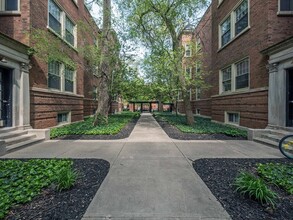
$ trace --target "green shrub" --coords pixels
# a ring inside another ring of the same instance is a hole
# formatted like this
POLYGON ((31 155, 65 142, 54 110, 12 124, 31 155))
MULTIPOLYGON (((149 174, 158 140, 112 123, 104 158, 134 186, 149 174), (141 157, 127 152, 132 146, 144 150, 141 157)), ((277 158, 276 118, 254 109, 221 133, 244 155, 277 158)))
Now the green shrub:
POLYGON ((239 129, 235 127, 227 125, 225 125, 213 122, 209 119, 201 117, 195 117, 195 124, 192 126, 186 124, 186 117, 181 115, 176 116, 176 115, 168 113, 155 113, 155 116, 161 120, 166 120, 171 124, 178 128, 181 131, 185 133, 207 134, 223 134, 234 137, 242 137, 246 138, 247 136, 247 131, 245 130, 239 129))
POLYGON ((62 168, 61 168, 59 172, 56 175, 55 183, 56 185, 56 189, 59 191, 61 191, 69 189, 75 184, 77 177, 77 172, 73 170, 72 166, 66 166, 62 168))
POLYGON ((120 114, 109 115, 108 122, 108 124, 99 125, 97 126, 93 126, 93 117, 87 118, 82 122, 75 123, 56 128, 52 128, 50 131, 50 138, 54 138, 66 135, 111 135, 119 133, 124 127, 128 122, 135 118, 139 117, 140 113, 124 112, 120 114))
POLYGON ((236 191, 245 196, 247 196, 252 199, 254 199, 258 201, 263 205, 267 204, 268 205, 272 206, 274 208, 276 203, 277 195, 276 193, 272 191, 268 188, 263 180, 254 176, 254 175, 247 172, 241 172, 237 178, 236 179, 234 184, 236 187, 236 191))
POLYGON ((19 204, 28 202, 32 200, 36 195, 40 194, 42 189, 48 187, 53 184, 55 180, 58 173, 65 167, 71 167, 73 163, 71 160, 51 160, 33 159, 25 161, 17 160, 0 160, 0 219, 4 218, 7 213, 12 206, 19 204))
POLYGON ((286 164, 272 163, 268 163, 264 164, 258 164, 257 167, 257 171, 261 177, 262 177, 269 182, 285 189, 288 193, 292 195, 293 193, 293 164, 289 164, 285 165, 286 164))

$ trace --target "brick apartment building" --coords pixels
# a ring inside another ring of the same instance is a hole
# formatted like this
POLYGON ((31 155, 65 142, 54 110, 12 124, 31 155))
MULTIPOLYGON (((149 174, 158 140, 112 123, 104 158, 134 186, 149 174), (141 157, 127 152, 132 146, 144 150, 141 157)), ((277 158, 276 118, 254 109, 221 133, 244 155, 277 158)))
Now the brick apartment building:
POLYGON ((16 50, 13 57, 8 52, 1 55, 5 62, 0 62, 0 67, 1 73, 0 77, 2 93, 12 93, 1 96, 1 122, 0 127, 16 127, 20 128, 31 127, 38 129, 52 127, 63 123, 81 121, 85 116, 92 115, 95 109, 97 104, 94 97, 96 89, 98 85, 98 78, 94 76, 92 71, 79 49, 87 45, 95 45, 99 31, 85 5, 83 0, 12 0, 10 1, 0 0, 0 27, 1 39, 6 39, 6 47, 17 49, 21 49, 22 55, 16 50), (75 67, 71 66, 56 59, 45 62, 36 55, 30 57, 30 62, 27 53, 27 49, 34 46, 32 40, 33 30, 43 30, 49 35, 61 41, 63 53, 71 60, 75 67), (21 63, 18 57, 22 57, 21 63), (82 28, 87 30, 82 32, 82 28))
POLYGON ((193 109, 195 113, 210 117, 216 121, 238 125, 245 127, 263 129, 269 127, 289 129, 293 126, 293 40, 293 1, 285 0, 213 0, 211 4, 193 33, 193 39, 200 43, 203 55, 201 68, 208 74, 206 81, 210 88, 202 91, 200 95, 193 97, 193 109))

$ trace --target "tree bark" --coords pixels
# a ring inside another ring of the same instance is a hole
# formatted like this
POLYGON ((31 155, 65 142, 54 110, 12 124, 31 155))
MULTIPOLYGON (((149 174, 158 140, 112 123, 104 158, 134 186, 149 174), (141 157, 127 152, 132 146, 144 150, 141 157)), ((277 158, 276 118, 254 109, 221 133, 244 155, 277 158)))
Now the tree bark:
POLYGON ((109 88, 111 81, 112 77, 111 77, 113 69, 111 65, 111 56, 113 56, 111 47, 113 44, 113 34, 111 30, 111 0, 103 0, 103 27, 101 39, 100 43, 101 51, 101 58, 100 62, 99 71, 101 75, 99 87, 98 98, 98 106, 97 110, 95 114, 93 125, 95 126, 101 124, 108 124, 108 115, 110 104, 109 88))

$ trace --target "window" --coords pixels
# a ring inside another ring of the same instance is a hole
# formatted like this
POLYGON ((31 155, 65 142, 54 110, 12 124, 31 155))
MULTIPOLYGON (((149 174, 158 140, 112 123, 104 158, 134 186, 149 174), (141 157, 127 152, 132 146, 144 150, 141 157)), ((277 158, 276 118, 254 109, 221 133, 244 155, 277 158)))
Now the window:
POLYGON ((66 32, 65 37, 66 41, 72 45, 74 45, 74 25, 68 17, 66 17, 66 32))
POLYGON ((240 119, 240 114, 238 113, 230 112, 226 112, 226 114, 225 119, 226 123, 236 124, 239 125, 240 119))
POLYGON ((241 4, 235 11, 236 20, 235 25, 235 34, 236 36, 244 30, 248 25, 248 4, 247 0, 244 0, 241 4))
POLYGON ((196 88, 196 100, 200 100, 201 98, 201 88, 196 88))
POLYGON ((200 109, 196 109, 196 115, 200 115, 200 109))
POLYGON ((220 23, 219 30, 219 46, 220 48, 226 45, 236 37, 238 36, 246 30, 249 26, 249 4, 248 0, 243 0, 234 8, 236 9, 232 10, 231 14, 228 14, 224 21, 220 23))
POLYGON ((54 61, 50 61, 48 65, 48 88, 58 90, 62 92, 66 92, 75 93, 76 82, 75 77, 75 70, 67 66, 66 66, 62 63, 54 61))
POLYGON ((230 66, 227 68, 222 70, 222 80, 223 92, 227 91, 231 91, 231 66, 230 66))
POLYGON ((185 72, 187 77, 192 78, 192 67, 186 67, 185 72))
POLYGON ((185 46, 185 57, 191 57, 192 54, 191 45, 187 44, 185 46))
POLYGON ((249 75, 249 63, 248 59, 246 59, 236 64, 236 89, 239 89, 248 87, 249 75))
POLYGON ((279 0, 279 5, 280 11, 293 11, 293 0, 279 0))
POLYGON ((19 0, 0 0, 0 11, 19 11, 19 0))
POLYGON ((51 61, 53 62, 49 62, 48 69, 48 87, 54 89, 61 90, 61 84, 60 67, 60 63, 59 63, 55 61, 51 61))
POLYGON ((221 28, 221 38, 222 46, 226 45, 231 39, 231 20, 230 16, 222 23, 221 28))
POLYGON ((58 113, 57 118, 57 122, 59 123, 63 123, 70 122, 69 119, 69 112, 65 113, 58 113))
POLYGON ((71 69, 67 67, 65 67, 65 91, 70 92, 74 92, 74 70, 71 69))
POLYGON ((62 12, 59 7, 55 4, 53 0, 50 0, 49 3, 49 27, 53 29, 54 31, 60 35, 61 35, 61 12, 62 12))
POLYGON ((244 89, 249 87, 249 60, 250 59, 246 58, 242 60, 225 68, 220 71, 220 93, 227 92, 232 92, 237 90, 244 89))
POLYGON ((63 39, 68 43, 73 46, 76 46, 76 26, 72 21, 58 6, 53 0, 49 0, 49 27, 63 39))

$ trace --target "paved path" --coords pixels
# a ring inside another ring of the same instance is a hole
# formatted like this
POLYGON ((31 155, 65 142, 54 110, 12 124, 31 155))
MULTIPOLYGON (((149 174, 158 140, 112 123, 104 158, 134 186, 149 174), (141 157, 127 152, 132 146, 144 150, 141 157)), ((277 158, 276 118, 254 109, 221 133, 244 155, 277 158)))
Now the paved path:
POLYGON ((194 171, 191 165, 191 160, 202 158, 220 157, 235 158, 269 158, 282 157, 278 150, 250 141, 182 141, 170 139, 160 127, 150 114, 143 114, 128 139, 109 141, 49 141, 6 155, 5 158, 99 158, 107 160, 111 163, 110 171, 87 210, 82 220, 94 220, 111 219, 115 220, 146 219, 153 220, 157 219, 170 220, 180 219, 184 220, 190 219, 194 220, 201 219, 231 219, 199 177, 194 171))

